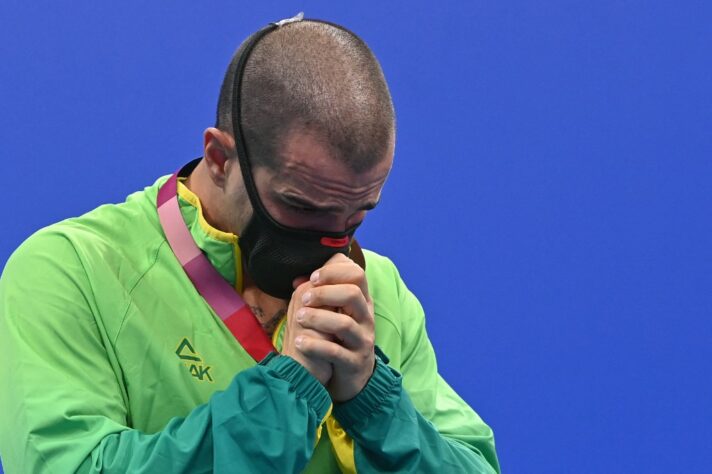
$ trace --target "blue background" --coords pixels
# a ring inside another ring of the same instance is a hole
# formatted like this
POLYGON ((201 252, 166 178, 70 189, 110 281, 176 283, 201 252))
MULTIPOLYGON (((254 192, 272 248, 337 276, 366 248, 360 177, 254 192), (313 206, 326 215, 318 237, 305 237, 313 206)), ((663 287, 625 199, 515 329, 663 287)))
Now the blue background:
POLYGON ((34 230, 107 202, 116 202, 201 153, 201 132, 213 123, 219 85, 232 52, 244 37, 264 24, 299 12, 342 23, 363 36, 381 60, 399 115, 396 163, 381 204, 358 233, 363 244, 392 258, 427 310, 429 330, 445 377, 494 429, 503 470, 509 473, 553 473, 707 472, 712 462, 712 387, 708 362, 712 359, 712 191, 712 8, 704 1, 612 1, 348 2, 285 2, 185 1, 59 2, 3 0, 0 9, 0 132, 5 214, 0 235, 0 264, 34 230))

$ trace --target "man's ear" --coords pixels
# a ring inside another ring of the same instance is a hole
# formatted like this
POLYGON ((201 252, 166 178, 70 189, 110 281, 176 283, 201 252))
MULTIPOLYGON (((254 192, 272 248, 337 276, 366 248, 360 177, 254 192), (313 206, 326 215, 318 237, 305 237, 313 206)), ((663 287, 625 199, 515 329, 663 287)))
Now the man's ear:
POLYGON ((230 150, 234 149, 234 141, 230 135, 214 127, 210 127, 204 131, 204 160, 208 170, 211 179, 215 185, 221 188, 224 187, 226 172, 226 163, 230 156, 230 150))

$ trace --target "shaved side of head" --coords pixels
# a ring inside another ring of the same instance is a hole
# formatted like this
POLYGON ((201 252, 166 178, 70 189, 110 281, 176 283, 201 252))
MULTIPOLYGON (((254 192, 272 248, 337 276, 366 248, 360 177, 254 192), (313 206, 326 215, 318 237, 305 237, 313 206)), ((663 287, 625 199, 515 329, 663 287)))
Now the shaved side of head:
MULTIPOLYGON (((264 36, 255 46, 245 66, 240 96, 243 132, 250 159, 255 166, 278 167, 281 140, 292 130, 304 130, 322 137, 337 157, 355 171, 359 172, 369 169, 388 154, 395 131, 395 116, 392 100, 380 65, 366 44, 356 35, 340 27, 326 23, 305 20, 283 25, 264 36)), ((222 85, 218 106, 217 128, 232 134, 232 102, 234 78, 243 43, 233 57, 222 85)))

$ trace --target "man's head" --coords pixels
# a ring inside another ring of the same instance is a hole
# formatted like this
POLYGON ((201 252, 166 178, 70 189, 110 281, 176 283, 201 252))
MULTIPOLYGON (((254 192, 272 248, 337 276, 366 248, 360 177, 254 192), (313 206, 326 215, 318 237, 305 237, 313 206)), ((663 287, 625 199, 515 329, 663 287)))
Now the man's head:
POLYGON ((246 272, 265 293, 281 298, 289 297, 293 279, 310 273, 336 253, 347 253, 355 229, 378 201, 393 158, 395 131, 393 104, 379 64, 363 41, 340 27, 316 21, 296 21, 285 25, 266 28, 243 43, 230 64, 220 93, 217 127, 206 129, 203 167, 212 182, 204 194, 210 196, 205 214, 224 230, 238 233, 246 272))
MULTIPOLYGON (((300 21, 281 26, 261 38, 253 48, 245 65, 239 97, 244 142, 260 199, 274 219, 289 227, 331 231, 343 230, 362 221, 366 209, 375 205, 391 165, 395 138, 395 120, 392 102, 380 65, 365 43, 351 32, 330 24, 312 21, 300 21)), ((214 181, 222 190, 224 207, 218 214, 233 214, 219 219, 238 235, 249 219, 251 209, 246 199, 238 161, 235 157, 233 126, 234 83, 239 59, 245 47, 244 42, 231 61, 220 92, 216 127, 205 132, 205 156, 214 181)))
MULTIPOLYGON (((351 32, 330 24, 312 21, 302 21, 284 25, 265 36, 254 47, 246 64, 240 94, 243 131, 253 165, 277 166, 280 143, 291 129, 305 128, 321 136, 338 158, 357 172, 365 170, 381 159, 394 132, 394 113, 391 98, 380 65, 366 44, 351 32)), ((219 97, 216 128, 232 134, 233 86, 237 64, 244 43, 233 58, 225 76, 219 97)))

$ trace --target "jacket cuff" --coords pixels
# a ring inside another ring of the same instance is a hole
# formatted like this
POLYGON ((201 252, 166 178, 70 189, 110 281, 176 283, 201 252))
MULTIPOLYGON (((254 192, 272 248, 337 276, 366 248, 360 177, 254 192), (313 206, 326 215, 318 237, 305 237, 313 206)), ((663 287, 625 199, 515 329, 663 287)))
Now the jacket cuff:
POLYGON ((334 404, 333 414, 343 428, 347 431, 359 423, 366 423, 370 417, 381 411, 385 411, 399 399, 402 388, 402 377, 397 371, 388 366, 380 356, 386 357, 377 349, 376 365, 369 381, 362 391, 354 398, 346 402, 334 404))
POLYGON ((299 398, 303 399, 307 402, 308 406, 314 410, 318 420, 322 421, 327 414, 331 406, 331 399, 326 389, 300 364, 290 357, 271 352, 259 363, 271 371, 279 378, 288 382, 299 398))

